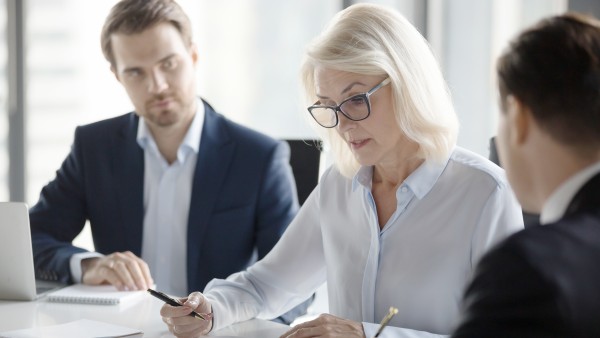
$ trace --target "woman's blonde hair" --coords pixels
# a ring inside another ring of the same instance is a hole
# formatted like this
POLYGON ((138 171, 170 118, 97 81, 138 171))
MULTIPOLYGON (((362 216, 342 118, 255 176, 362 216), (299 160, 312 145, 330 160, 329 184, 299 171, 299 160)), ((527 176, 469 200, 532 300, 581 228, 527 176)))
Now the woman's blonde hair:
MULTIPOLYGON (((323 32, 308 47, 302 67, 301 75, 308 104, 317 101, 314 73, 316 67, 374 76, 390 76, 393 96, 393 109, 399 126, 407 138, 420 145, 417 156, 421 158, 441 161, 449 155, 455 145, 458 131, 458 121, 454 111, 449 92, 438 65, 426 41, 410 23, 396 11, 385 7, 371 4, 355 4, 338 13, 323 32)), ((329 145, 335 157, 335 164, 343 175, 351 178, 360 167, 343 139, 334 128, 328 129, 321 128, 325 143, 329 145)))

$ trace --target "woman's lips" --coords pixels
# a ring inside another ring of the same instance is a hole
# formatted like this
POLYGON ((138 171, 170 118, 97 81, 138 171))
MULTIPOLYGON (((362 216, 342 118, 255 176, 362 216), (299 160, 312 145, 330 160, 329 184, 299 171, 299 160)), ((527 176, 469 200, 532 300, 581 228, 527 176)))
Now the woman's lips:
POLYGON ((351 148, 355 150, 359 149, 366 145, 370 140, 371 139, 363 139, 361 140, 357 140, 349 141, 351 148))

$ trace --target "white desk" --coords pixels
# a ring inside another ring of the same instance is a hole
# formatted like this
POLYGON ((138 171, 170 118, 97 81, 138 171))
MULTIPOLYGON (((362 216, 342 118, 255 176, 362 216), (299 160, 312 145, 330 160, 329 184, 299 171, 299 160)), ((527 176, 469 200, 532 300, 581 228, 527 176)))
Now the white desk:
MULTIPOLYGON (((60 324, 84 318, 138 329, 144 332, 144 338, 164 338, 173 337, 161 319, 159 312, 162 302, 149 296, 121 305, 88 305, 53 303, 43 299, 32 302, 0 301, 0 332, 37 327, 60 324)), ((265 338, 278 337, 290 328, 285 325, 257 319, 237 324, 210 334, 213 336, 237 336, 251 338, 265 338)))

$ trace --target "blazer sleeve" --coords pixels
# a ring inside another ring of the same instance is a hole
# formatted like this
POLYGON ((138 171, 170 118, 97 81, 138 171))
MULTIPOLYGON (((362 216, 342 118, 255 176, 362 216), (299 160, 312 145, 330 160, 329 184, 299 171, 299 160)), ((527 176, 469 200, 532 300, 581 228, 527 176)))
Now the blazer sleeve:
POLYGON ((278 142, 271 152, 268 160, 260 189, 255 233, 256 239, 256 245, 258 252, 258 258, 261 259, 273 248, 282 235, 285 230, 297 213, 299 208, 295 184, 292 171, 289 164, 290 152, 289 146, 284 142, 278 142))
POLYGON ((70 152, 57 172, 55 179, 43 188, 39 200, 29 211, 36 279, 53 280, 71 284, 71 279, 69 263, 70 258, 73 254, 86 251, 71 244, 72 240, 80 233, 86 222, 85 207, 85 197, 83 181, 84 171, 82 161, 82 155, 80 131, 79 126, 75 132, 75 139, 70 152))
POLYGON ((466 290, 463 306, 463 319, 451 337, 457 338, 476 337, 509 337, 513 338, 526 337, 569 337, 569 332, 562 332, 558 312, 558 307, 554 297, 555 289, 544 279, 542 274, 520 252, 517 246, 511 244, 509 240, 485 256, 477 267, 474 278, 466 290))

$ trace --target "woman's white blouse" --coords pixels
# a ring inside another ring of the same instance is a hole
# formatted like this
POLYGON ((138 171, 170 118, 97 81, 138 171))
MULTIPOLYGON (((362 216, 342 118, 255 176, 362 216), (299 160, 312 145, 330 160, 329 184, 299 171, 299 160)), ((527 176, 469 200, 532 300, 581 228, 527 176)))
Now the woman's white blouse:
POLYGON ((405 180, 397 190, 397 209, 381 231, 371 192, 372 167, 363 167, 352 180, 342 176, 335 168, 330 168, 323 174, 320 183, 307 200, 278 243, 266 257, 243 272, 234 274, 225 280, 214 280, 206 286, 205 295, 211 302, 215 316, 214 329, 255 317, 274 318, 310 296, 323 283, 327 280, 330 314, 362 322, 367 337, 373 336, 381 319, 387 314, 391 305, 400 309, 380 337, 432 337, 449 334, 457 323, 463 291, 479 258, 495 243, 523 227, 521 210, 507 182, 503 170, 480 156, 457 147, 445 163, 425 162, 405 180))

